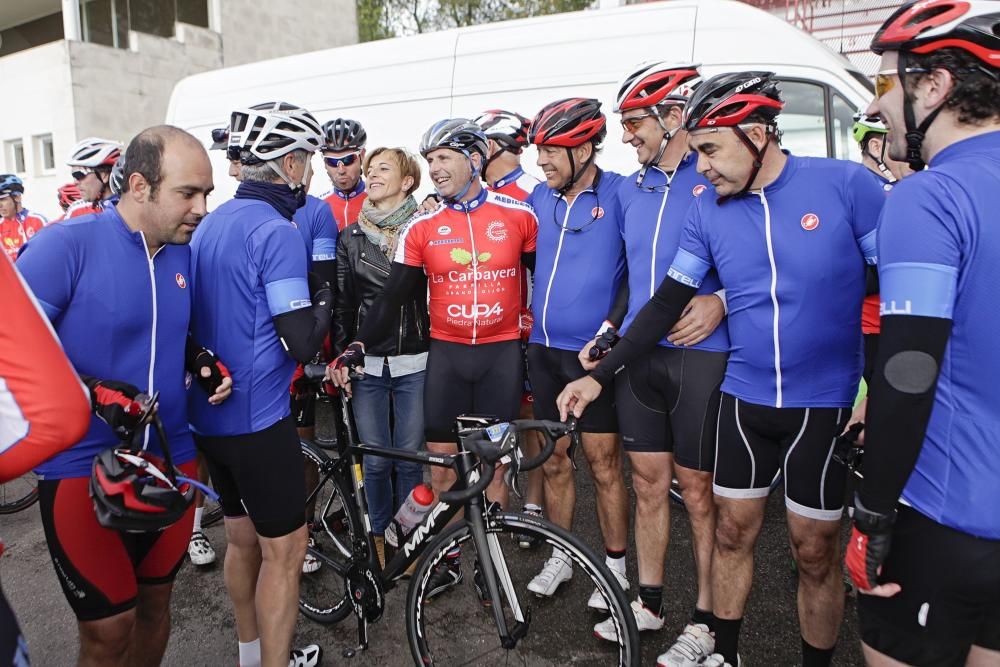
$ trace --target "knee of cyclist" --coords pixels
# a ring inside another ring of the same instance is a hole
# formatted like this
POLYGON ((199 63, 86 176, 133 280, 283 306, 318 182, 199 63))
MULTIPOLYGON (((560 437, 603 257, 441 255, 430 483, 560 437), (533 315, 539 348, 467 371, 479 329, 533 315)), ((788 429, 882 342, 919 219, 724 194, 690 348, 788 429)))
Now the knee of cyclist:
POLYGON ((793 541, 800 576, 815 579, 825 579, 833 568, 839 568, 839 556, 836 544, 831 544, 829 540, 813 539, 800 542, 793 541))
POLYGON ((632 480, 637 499, 637 503, 649 504, 654 503, 667 503, 671 480, 669 475, 653 476, 643 474, 635 469, 633 469, 632 480))
POLYGON ((308 540, 308 532, 302 528, 282 537, 268 540, 262 547, 262 555, 264 559, 270 561, 300 563, 306 552, 308 540))
POLYGON ((80 622, 79 627, 82 650, 92 655, 99 654, 109 659, 114 656, 124 656, 128 650, 134 629, 136 617, 135 611, 133 610, 116 616, 98 621, 80 622))
POLYGON ((752 548, 752 537, 751 532, 748 527, 742 525, 731 519, 720 518, 716 526, 716 532, 715 536, 716 546, 720 551, 733 553, 738 552, 750 551, 752 548))
POLYGON ((572 468, 570 461, 566 453, 556 450, 544 463, 542 467, 544 473, 546 477, 561 476, 571 474, 572 468))

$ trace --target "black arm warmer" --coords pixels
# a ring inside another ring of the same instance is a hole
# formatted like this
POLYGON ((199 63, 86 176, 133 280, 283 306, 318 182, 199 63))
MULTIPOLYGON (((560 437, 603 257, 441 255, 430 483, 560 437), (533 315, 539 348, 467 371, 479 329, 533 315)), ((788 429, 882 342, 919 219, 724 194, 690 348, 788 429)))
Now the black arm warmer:
POLYGON ((357 295, 353 280, 353 271, 348 260, 347 248, 342 234, 338 240, 337 249, 336 274, 336 291, 334 301, 334 316, 332 324, 332 343, 335 354, 340 354, 351 340, 355 330, 359 296, 357 295))
POLYGON ((655 346, 681 317, 682 313, 696 292, 696 288, 685 285, 671 278, 666 278, 661 283, 651 299, 640 311, 627 332, 590 375, 604 386, 610 383, 618 369, 626 365, 655 346))
POLYGON ((423 284, 424 272, 422 267, 416 267, 393 261, 390 272, 382 292, 372 305, 365 317, 360 329, 356 334, 355 339, 364 343, 373 337, 379 335, 392 325, 393 319, 406 299, 418 288, 423 284))
POLYGON ((862 504, 871 511, 889 513, 894 509, 919 456, 932 409, 939 370, 952 327, 952 320, 929 317, 890 315, 882 317, 879 346, 866 414, 865 453, 863 461, 864 480, 860 494, 862 504))
POLYGON ((623 275, 621 283, 610 311, 605 319, 613 325, 616 329, 620 328, 627 313, 629 297, 628 275, 627 270, 623 275))
POLYGON ((185 347, 185 353, 184 357, 185 361, 185 369, 190 372, 194 373, 195 371, 194 363, 199 353, 203 351, 204 348, 196 343, 190 333, 189 333, 186 340, 185 347))
POLYGON ((524 264, 532 274, 534 274, 536 261, 536 254, 535 250, 530 252, 522 252, 521 257, 522 264, 524 264))
POLYGON ((324 261, 314 261, 312 264, 312 272, 318 275, 321 280, 328 283, 334 288, 337 284, 336 260, 328 260, 324 261))
POLYGON ((294 310, 273 318, 276 331, 288 353, 297 361, 304 364, 310 362, 320 349, 330 328, 332 300, 331 290, 324 289, 325 295, 322 295, 322 304, 315 294, 312 307, 294 310))

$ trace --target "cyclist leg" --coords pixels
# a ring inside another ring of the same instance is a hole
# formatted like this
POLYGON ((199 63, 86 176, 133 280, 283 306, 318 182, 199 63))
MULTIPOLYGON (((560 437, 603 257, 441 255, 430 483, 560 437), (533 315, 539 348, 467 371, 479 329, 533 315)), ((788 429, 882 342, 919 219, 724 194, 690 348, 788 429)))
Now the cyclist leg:
MULTIPOLYGON (((477 347, 477 365, 473 366, 476 380, 473 384, 473 408, 476 413, 491 415, 502 421, 512 421, 518 418, 523 384, 520 356, 520 340, 513 340, 485 344, 477 347)), ((504 508, 509 507, 509 490, 504 479, 505 466, 498 466, 493 479, 486 492, 488 500, 499 503, 504 508)))
MULTIPOLYGON (((193 564, 203 566, 216 562, 216 555, 213 546, 202 530, 202 520, 205 503, 205 495, 200 491, 196 491, 195 498, 194 521, 188 547, 188 554, 193 564)), ((198 480, 207 485, 210 480, 208 468, 202 453, 198 451, 196 459, 196 472, 198 480)))
POLYGON ((77 618, 80 643, 78 664, 82 666, 113 665, 126 665, 135 621, 135 608, 138 591, 133 562, 127 545, 135 536, 107 529, 98 523, 88 491, 88 477, 39 481, 39 507, 47 543, 56 573, 65 596, 77 618))
MULTIPOLYGON (((16 617, 0 588, 0 665, 26 665, 30 663, 27 644, 19 628, 16 617)), ((2 544, 0 544, 0 553, 2 553, 2 544)))
MULTIPOLYGON (((462 363, 470 363, 466 354, 472 346, 431 339, 428 356, 424 392, 424 426, 428 452, 435 454, 449 455, 457 452, 455 441, 455 417, 461 414, 473 412, 472 384, 465 372, 467 368, 462 363)), ((435 466, 431 468, 432 486, 437 497, 457 480, 453 469, 435 466)))
POLYGON ((716 652, 722 654, 730 664, 737 665, 739 630, 752 582, 754 549, 763 521, 770 484, 780 465, 780 446, 778 439, 787 429, 775 423, 778 410, 748 403, 723 392, 719 411, 713 484, 717 510, 715 541, 712 562, 712 587, 713 609, 716 620, 716 652))
POLYGON ((686 510, 691 523, 692 544, 697 575, 697 599, 692 622, 708 625, 711 631, 711 563, 715 529, 715 506, 712 491, 712 475, 715 457, 715 440, 719 409, 720 388, 727 362, 728 353, 676 348, 664 348, 670 380, 670 425, 674 439, 674 473, 679 482, 686 510))
MULTIPOLYGON (((527 472, 527 487, 525 491, 525 497, 524 510, 542 514, 544 501, 544 472, 541 466, 527 472)), ((533 408, 533 397, 527 363, 527 344, 522 342, 522 375, 524 383, 524 389, 520 406, 519 419, 526 419, 531 420, 536 419, 533 408)), ((534 457, 541 451, 542 443, 542 436, 533 430, 523 435, 522 450, 527 457, 534 457)))
POLYGON ((801 425, 785 438, 784 472, 787 515, 792 553, 798 567, 798 607, 802 639, 810 646, 823 651, 832 651, 843 616, 844 594, 839 542, 847 469, 833 459, 833 450, 851 412, 849 408, 811 408, 802 411, 801 425))
POLYGON ((636 363, 631 364, 617 375, 615 389, 616 405, 623 438, 623 446, 631 461, 632 481, 636 496, 635 525, 635 538, 638 562, 640 594, 643 606, 647 611, 650 629, 662 624, 662 590, 666 553, 669 537, 669 503, 667 499, 672 478, 674 442, 670 422, 667 388, 669 383, 665 360, 665 350, 658 348, 636 363))
POLYGON ((882 569, 882 581, 899 583, 901 591, 890 598, 858 595, 859 626, 866 662, 874 666, 909 664, 939 666, 964 665, 968 667, 985 667, 1000 664, 1000 541, 979 538, 943 525, 910 507, 900 504, 892 535, 892 547, 882 569))

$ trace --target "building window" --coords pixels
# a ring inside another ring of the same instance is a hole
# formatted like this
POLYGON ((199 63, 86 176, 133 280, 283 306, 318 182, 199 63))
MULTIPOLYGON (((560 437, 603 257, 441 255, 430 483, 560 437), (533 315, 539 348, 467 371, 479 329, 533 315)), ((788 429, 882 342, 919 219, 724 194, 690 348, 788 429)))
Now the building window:
POLYGON ((129 12, 129 25, 132 30, 162 37, 172 37, 174 33, 174 28, 176 17, 176 6, 173 0, 164 1, 160 0, 128 0, 129 12))
POLYGON ((21 174, 25 173, 25 158, 23 142, 19 139, 5 142, 5 149, 7 168, 12 172, 21 174))
POLYGON ((177 21, 196 26, 207 28, 209 27, 209 13, 208 0, 176 0, 176 13, 177 21))
POLYGON ((51 134, 34 136, 34 147, 35 169, 36 173, 41 174, 45 174, 55 170, 55 161, 53 140, 51 134))
POLYGON ((128 48, 128 35, 129 25, 128 0, 80 0, 80 8, 81 26, 83 41, 119 48, 128 48))

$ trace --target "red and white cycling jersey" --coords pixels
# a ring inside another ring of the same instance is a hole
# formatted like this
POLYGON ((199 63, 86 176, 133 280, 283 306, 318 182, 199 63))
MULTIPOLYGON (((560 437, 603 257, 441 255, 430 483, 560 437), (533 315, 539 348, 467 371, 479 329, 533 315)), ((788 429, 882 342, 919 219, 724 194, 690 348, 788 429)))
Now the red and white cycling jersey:
POLYGON ((518 167, 514 171, 493 183, 489 188, 491 191, 525 202, 533 190, 540 182, 537 178, 524 172, 522 168, 518 167))
POLYGON ((89 214, 98 213, 104 210, 104 202, 92 202, 80 199, 74 202, 70 205, 61 219, 64 220, 89 214))
POLYGON ((0 243, 5 253, 11 261, 15 261, 21 246, 31 238, 43 227, 49 224, 47 219, 43 216, 29 212, 27 209, 23 209, 11 219, 6 218, 0 219, 0 243))
POLYGON ((89 395, 65 355, 48 320, 13 266, 5 257, 0 256, 0 310, 4 318, 4 325, 0 327, 0 483, 17 477, 80 440, 90 426, 90 404, 89 395))
POLYGON ((334 188, 321 197, 330 207, 336 221, 338 232, 343 230, 347 226, 356 222, 367 195, 364 181, 360 180, 357 185, 352 191, 345 193, 334 188))
POLYGON ((434 211, 414 218, 401 233, 394 261, 416 267, 423 267, 428 279, 429 305, 432 339, 469 344, 478 344, 518 339, 521 302, 522 253, 535 251, 538 222, 530 206, 506 196, 483 190, 476 199, 463 204, 443 205, 434 211))

